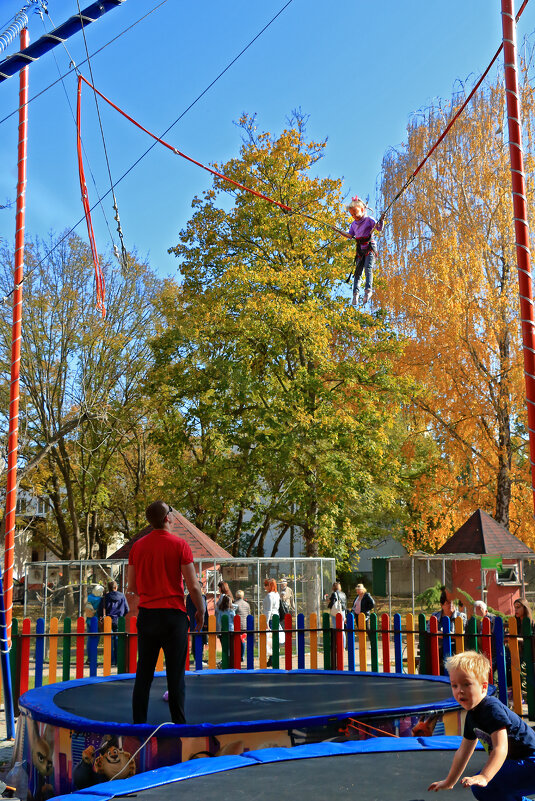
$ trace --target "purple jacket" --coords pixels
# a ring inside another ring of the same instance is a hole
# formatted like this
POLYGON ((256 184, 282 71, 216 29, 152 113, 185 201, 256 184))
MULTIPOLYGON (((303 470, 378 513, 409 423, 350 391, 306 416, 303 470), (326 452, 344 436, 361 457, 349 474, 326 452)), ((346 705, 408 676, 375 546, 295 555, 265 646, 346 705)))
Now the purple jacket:
POLYGON ((102 617, 105 613, 112 618, 112 622, 116 622, 119 617, 124 617, 129 611, 129 607, 126 598, 122 592, 118 591, 110 591, 104 595, 100 602, 97 612, 98 617, 102 617))
POLYGON ((377 222, 371 217, 365 216, 359 220, 353 220, 353 221, 347 234, 363 244, 363 250, 367 250, 368 243, 370 244, 373 250, 376 250, 376 242, 373 234, 376 229, 379 232, 383 230, 383 221, 377 222))

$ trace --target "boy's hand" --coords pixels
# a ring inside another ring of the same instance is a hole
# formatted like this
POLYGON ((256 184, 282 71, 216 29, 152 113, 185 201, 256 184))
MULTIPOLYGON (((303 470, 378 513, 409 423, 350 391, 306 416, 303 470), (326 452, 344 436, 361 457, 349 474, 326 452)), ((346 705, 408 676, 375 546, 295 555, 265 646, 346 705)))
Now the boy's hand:
POLYGON ((453 785, 445 780, 434 782, 428 787, 428 791, 433 791, 437 792, 440 790, 445 790, 452 789, 453 785))
POLYGON ((479 775, 465 777, 461 780, 461 784, 466 787, 471 786, 480 786, 485 787, 488 785, 488 781, 483 775, 479 774, 479 775))

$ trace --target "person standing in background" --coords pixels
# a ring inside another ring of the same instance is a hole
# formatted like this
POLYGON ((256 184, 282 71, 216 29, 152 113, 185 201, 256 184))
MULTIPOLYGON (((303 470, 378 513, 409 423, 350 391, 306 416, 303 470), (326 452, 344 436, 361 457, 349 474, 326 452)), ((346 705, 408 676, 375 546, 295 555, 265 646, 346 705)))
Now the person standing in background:
POLYGON ((294 594, 292 588, 288 585, 286 577, 280 580, 280 592, 279 592, 281 600, 286 603, 289 608, 292 615, 294 614, 296 609, 295 604, 294 594))
POLYGON ((113 580, 108 581, 108 592, 102 597, 97 610, 97 614, 99 618, 99 623, 103 622, 104 616, 109 616, 111 620, 113 636, 112 637, 112 665, 117 665, 117 650, 118 638, 117 634, 119 617, 125 617, 129 611, 129 606, 126 598, 124 594, 118 590, 118 584, 113 580))
MULTIPOLYGON (((275 579, 265 579, 264 583, 264 587, 266 594, 263 600, 263 612, 265 615, 268 628, 270 631, 272 628, 272 621, 273 615, 279 615, 280 601, 280 596, 277 590, 277 584, 275 579)), ((267 666, 272 667, 272 637, 269 633, 266 638, 267 642, 267 653, 268 657, 267 666)))
POLYGON ((236 608, 236 614, 240 616, 241 640, 241 660, 243 661, 245 653, 247 618, 251 613, 250 605, 244 598, 244 593, 241 589, 236 592, 236 600, 235 604, 236 608))
POLYGON ((188 653, 188 620, 185 604, 183 578, 196 608, 195 618, 197 631, 203 629, 204 607, 201 589, 195 571, 191 549, 185 540, 171 532, 170 520, 173 509, 163 501, 154 501, 146 510, 147 521, 153 526, 153 530, 135 542, 130 552, 128 570, 128 590, 139 595, 138 632, 138 661, 132 701, 133 723, 146 723, 150 690, 160 649, 164 651, 166 668, 170 714, 173 723, 184 723, 185 665, 188 653))

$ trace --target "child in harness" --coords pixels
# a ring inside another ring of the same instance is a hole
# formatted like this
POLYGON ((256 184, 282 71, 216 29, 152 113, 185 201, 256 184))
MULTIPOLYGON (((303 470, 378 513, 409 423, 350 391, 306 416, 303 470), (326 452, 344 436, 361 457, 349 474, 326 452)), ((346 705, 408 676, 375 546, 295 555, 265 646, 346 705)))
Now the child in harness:
POLYGON ((356 249, 353 285, 353 293, 352 304, 357 305, 359 283, 364 270, 365 276, 365 287, 363 303, 368 303, 373 293, 373 269, 377 248, 374 232, 382 232, 384 225, 383 215, 377 221, 366 214, 366 204, 358 197, 354 197, 347 208, 354 220, 345 236, 356 240, 356 249))

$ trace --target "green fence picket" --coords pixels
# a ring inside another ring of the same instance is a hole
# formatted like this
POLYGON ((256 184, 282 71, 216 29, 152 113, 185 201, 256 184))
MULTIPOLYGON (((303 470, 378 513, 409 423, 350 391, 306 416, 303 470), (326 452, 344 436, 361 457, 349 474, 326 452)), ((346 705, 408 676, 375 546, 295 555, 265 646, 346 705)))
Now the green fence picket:
POLYGON ((272 667, 276 669, 280 668, 280 619, 278 614, 274 614, 271 619, 272 629, 272 667))
POLYGON ((324 612, 322 616, 323 642, 323 652, 324 670, 332 670, 331 649, 331 641, 332 637, 330 623, 330 615, 328 612, 324 612))
POLYGON ((427 643, 428 639, 427 636, 427 625, 425 613, 420 613, 418 617, 418 646, 419 654, 418 673, 424 675, 428 673, 428 656, 427 643))
POLYGON ((477 621, 475 617, 471 617, 468 621, 466 625, 465 632, 465 650, 479 651, 478 642, 477 625, 477 621))

